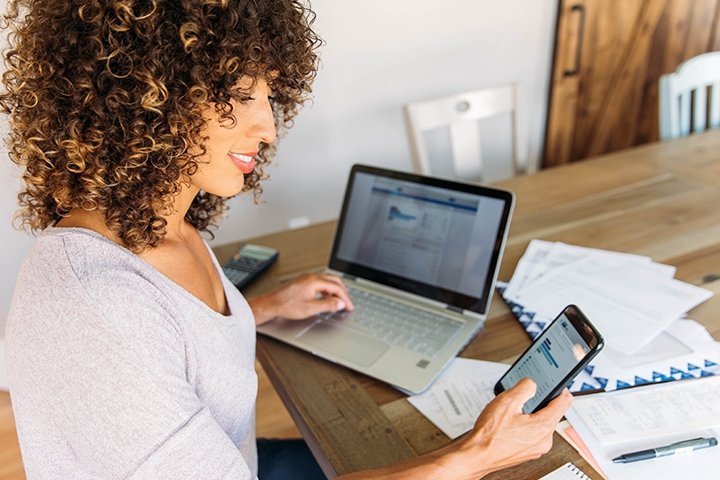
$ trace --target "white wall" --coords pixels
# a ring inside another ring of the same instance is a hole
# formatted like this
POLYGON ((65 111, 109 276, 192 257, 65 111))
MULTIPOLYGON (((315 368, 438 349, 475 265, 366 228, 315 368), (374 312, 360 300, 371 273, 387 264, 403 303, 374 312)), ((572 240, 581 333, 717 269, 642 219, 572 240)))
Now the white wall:
MULTIPOLYGON (((272 179, 265 185, 264 206, 255 206, 247 196, 234 200, 228 217, 216 234, 215 245, 285 229, 289 219, 307 215, 313 223, 336 218, 347 174, 353 163, 364 163, 405 170, 411 170, 410 154, 405 134, 401 109, 402 103, 520 80, 525 86, 531 160, 539 156, 543 137, 557 0, 313 0, 313 7, 317 14, 316 28, 328 44, 322 50, 323 67, 314 85, 314 102, 302 111, 293 130, 280 141, 276 167, 270 169, 272 179)), ((16 174, 3 155, 0 164, 0 337, 4 329, 5 319, 19 265, 32 244, 32 237, 11 229, 10 218, 15 208, 16 174)))
POLYGON ((367 0, 360 2, 345 0, 314 0, 313 5, 317 15, 316 28, 328 44, 322 49, 323 66, 314 85, 314 102, 301 112, 295 126, 279 144, 276 168, 270 168, 271 180, 265 184, 264 206, 254 206, 246 196, 233 201, 229 216, 217 232, 216 244, 286 229, 288 219, 307 215, 315 223, 336 217, 348 172, 353 163, 364 163, 405 170, 411 170, 410 152, 405 134, 401 106, 407 102, 517 81, 524 83, 530 143, 530 159, 537 160, 541 152, 550 77, 557 0, 367 0))

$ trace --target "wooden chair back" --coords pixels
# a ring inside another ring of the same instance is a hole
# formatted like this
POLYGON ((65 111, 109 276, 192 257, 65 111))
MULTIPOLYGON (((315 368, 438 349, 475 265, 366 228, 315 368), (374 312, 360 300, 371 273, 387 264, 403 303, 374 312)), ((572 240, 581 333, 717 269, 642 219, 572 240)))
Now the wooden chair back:
POLYGON ((659 109, 660 137, 662 141, 686 136, 693 132, 699 132, 720 126, 720 52, 710 52, 693 58, 681 64, 675 72, 661 76, 659 82, 659 109))
POLYGON ((513 175, 529 170, 536 170, 527 166, 527 141, 522 99, 522 86, 516 83, 494 88, 482 89, 430 100, 404 104, 404 115, 415 171, 425 175, 432 174, 428 151, 423 138, 423 132, 442 127, 448 127, 452 153, 453 171, 456 179, 467 181, 481 181, 483 174, 483 160, 478 120, 505 113, 512 114, 512 164, 513 175))

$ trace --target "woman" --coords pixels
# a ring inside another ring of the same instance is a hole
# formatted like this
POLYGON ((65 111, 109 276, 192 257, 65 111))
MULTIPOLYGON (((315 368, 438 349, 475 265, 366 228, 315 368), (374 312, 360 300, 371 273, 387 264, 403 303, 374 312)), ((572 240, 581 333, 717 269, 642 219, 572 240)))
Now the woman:
MULTIPOLYGON (((275 317, 303 318, 321 311, 354 308, 341 282, 332 276, 307 275, 270 294, 246 301, 225 278, 200 233, 207 232, 222 216, 226 199, 242 191, 260 195, 264 169, 272 154, 277 129, 289 126, 308 93, 316 71, 318 38, 310 28, 313 14, 296 0, 18 1, 12 1, 7 17, 13 30, 2 103, 11 116, 10 155, 24 170, 25 189, 19 195, 23 225, 41 233, 19 276, 6 333, 7 367, 23 460, 29 477, 85 478, 92 477, 254 478, 258 467, 253 418, 257 382, 254 370, 254 326, 275 317)), ((348 478, 472 478, 540 455, 550 447, 553 427, 572 401, 567 391, 537 415, 522 415, 520 407, 535 392, 533 382, 525 381, 500 396, 482 413, 472 434, 438 452, 377 471, 356 473, 348 478)), ((281 454, 259 466, 262 479, 266 470, 281 454)))

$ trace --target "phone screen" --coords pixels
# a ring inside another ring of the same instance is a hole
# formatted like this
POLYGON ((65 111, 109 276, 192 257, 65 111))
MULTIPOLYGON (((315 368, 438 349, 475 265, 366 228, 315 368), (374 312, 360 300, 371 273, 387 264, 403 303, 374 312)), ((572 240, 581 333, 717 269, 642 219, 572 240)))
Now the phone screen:
POLYGON ((537 385, 536 394, 523 405, 523 413, 532 413, 553 390, 557 390, 558 385, 585 359, 598 341, 593 341, 592 347, 583 337, 564 311, 534 342, 532 346, 522 355, 501 380, 500 383, 506 391, 524 378, 531 378, 537 385))

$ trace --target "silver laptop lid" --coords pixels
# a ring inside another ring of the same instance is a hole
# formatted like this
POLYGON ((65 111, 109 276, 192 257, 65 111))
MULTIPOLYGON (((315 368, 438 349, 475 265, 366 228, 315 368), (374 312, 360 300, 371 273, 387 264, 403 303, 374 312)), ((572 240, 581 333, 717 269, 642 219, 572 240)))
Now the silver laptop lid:
POLYGON ((440 302, 456 310, 468 310, 484 315, 488 310, 514 203, 514 194, 506 190, 388 170, 364 165, 354 165, 351 172, 329 263, 330 269, 401 290, 440 302))

